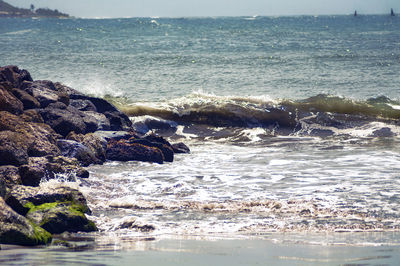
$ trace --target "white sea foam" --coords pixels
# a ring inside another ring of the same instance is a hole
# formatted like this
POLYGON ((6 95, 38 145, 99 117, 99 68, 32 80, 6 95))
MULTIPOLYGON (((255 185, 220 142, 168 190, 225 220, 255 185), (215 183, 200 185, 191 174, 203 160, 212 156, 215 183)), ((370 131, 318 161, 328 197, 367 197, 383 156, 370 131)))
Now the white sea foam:
POLYGON ((346 139, 342 144, 345 148, 325 151, 319 147, 333 145, 326 141, 309 138, 304 138, 303 142, 297 137, 284 139, 270 146, 233 146, 229 144, 209 141, 201 144, 193 142, 191 155, 178 156, 173 164, 157 165, 150 165, 146 163, 126 163, 92 167, 92 182, 96 183, 97 177, 102 186, 92 188, 88 195, 89 202, 98 202, 93 207, 107 214, 96 218, 105 230, 113 230, 123 235, 128 233, 118 228, 125 218, 132 216, 141 224, 149 224, 154 226, 155 230, 151 232, 134 232, 135 237, 175 235, 231 236, 235 235, 250 236, 264 232, 362 232, 399 230, 400 217, 396 203, 387 200, 396 196, 400 182, 394 182, 399 168, 397 162, 400 157, 396 151, 377 150, 364 145, 363 155, 358 153, 359 145, 349 144, 346 139), (108 168, 119 169, 119 175, 101 175, 108 168), (108 188, 116 189, 108 192, 108 188), (378 193, 371 194, 371 190, 378 193))

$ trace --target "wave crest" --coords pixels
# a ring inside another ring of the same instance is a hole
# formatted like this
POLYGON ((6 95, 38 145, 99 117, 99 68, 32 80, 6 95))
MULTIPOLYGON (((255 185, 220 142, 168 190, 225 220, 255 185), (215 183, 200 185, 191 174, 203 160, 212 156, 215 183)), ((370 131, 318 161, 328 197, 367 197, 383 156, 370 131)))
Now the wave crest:
POLYGON ((377 134, 377 136, 390 136, 397 135, 397 127, 400 116, 400 102, 382 96, 362 101, 336 96, 321 94, 302 100, 279 100, 266 97, 247 97, 219 96, 197 93, 166 102, 158 103, 144 103, 126 104, 119 107, 131 117, 136 117, 149 116, 167 121, 187 127, 206 126, 212 128, 240 128, 244 129, 263 128, 274 132, 274 134, 285 135, 295 134, 329 136, 337 134, 337 130, 351 130, 366 129, 366 125, 370 125, 373 130, 369 135, 377 134))

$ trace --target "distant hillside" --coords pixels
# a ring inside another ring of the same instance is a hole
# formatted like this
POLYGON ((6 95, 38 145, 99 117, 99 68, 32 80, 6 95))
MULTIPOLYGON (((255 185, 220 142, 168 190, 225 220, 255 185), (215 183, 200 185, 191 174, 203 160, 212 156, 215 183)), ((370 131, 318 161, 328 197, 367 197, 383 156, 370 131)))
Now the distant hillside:
POLYGON ((0 17, 69 17, 69 15, 67 14, 62 13, 57 10, 53 10, 46 8, 40 8, 35 10, 20 8, 15 7, 7 3, 2 0, 0 0, 0 17))

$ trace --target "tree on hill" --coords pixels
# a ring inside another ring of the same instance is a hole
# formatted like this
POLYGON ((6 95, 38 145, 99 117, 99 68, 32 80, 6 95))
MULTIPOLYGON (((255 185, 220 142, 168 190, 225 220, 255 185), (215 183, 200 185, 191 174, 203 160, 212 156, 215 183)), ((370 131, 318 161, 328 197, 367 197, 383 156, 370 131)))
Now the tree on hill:
POLYGON ((48 8, 40 8, 36 10, 36 14, 40 16, 55 17, 66 17, 69 15, 60 12, 56 9, 57 10, 52 10, 48 8))
POLYGON ((31 17, 35 16, 48 17, 69 17, 69 15, 64 13, 62 13, 57 10, 53 10, 46 8, 40 8, 35 11, 35 7, 32 3, 30 6, 30 9, 26 8, 18 8, 11 5, 7 3, 2 0, 0 0, 0 17, 31 17))

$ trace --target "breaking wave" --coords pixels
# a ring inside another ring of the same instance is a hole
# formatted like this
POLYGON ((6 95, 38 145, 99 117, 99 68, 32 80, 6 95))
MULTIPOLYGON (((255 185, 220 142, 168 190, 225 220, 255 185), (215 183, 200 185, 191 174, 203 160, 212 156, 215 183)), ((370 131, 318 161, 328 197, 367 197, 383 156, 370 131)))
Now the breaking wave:
POLYGON ((185 132, 206 137, 215 135, 216 128, 220 133, 222 128, 229 129, 231 136, 233 131, 259 128, 264 129, 267 135, 283 135, 318 136, 323 137, 339 135, 356 135, 366 137, 388 137, 398 135, 400 131, 398 124, 400 116, 400 102, 382 96, 365 100, 354 100, 342 97, 323 94, 318 95, 302 100, 279 100, 266 97, 248 97, 218 96, 199 93, 196 93, 167 102, 157 103, 142 103, 126 104, 118 106, 131 117, 140 130, 169 130, 183 126, 185 132))

